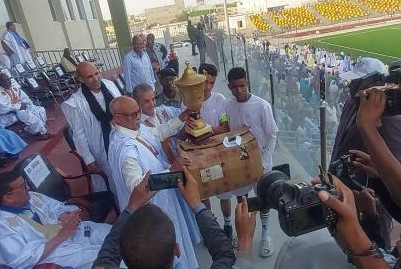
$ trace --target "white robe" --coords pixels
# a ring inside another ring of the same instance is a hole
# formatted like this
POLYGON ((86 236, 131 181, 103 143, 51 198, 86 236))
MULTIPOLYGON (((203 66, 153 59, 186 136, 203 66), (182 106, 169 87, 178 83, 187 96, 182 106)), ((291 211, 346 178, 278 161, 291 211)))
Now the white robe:
POLYGON ((12 92, 9 94, 0 85, 0 124, 5 126, 9 126, 19 121, 23 122, 25 125, 24 129, 31 134, 44 134, 48 131, 45 126, 47 120, 46 113, 45 109, 40 106, 33 105, 31 100, 23 90, 15 88, 12 88, 12 92), (18 96, 18 102, 13 104, 12 103, 11 95, 18 96), (26 104, 26 110, 20 110, 22 104, 26 104))
MULTIPOLYGON (((169 164, 164 154, 160 143, 157 139, 146 126, 141 125, 140 132, 147 142, 152 145, 158 153, 158 158, 146 147, 136 139, 114 128, 112 130, 110 137, 109 160, 113 177, 117 190, 117 195, 119 203, 119 207, 122 209, 126 207, 129 199, 130 193, 124 181, 122 173, 123 161, 126 156, 135 158, 138 162, 142 170, 144 176, 149 170, 153 173, 159 173, 168 171, 169 164)), ((161 208, 169 217, 173 223, 175 228, 177 243, 180 245, 181 255, 175 262, 175 268, 179 264, 178 268, 187 269, 198 268, 196 258, 191 240, 191 233, 188 226, 179 201, 177 190, 172 189, 158 191, 151 201, 151 202, 161 208)))
MULTIPOLYGON (((271 171, 273 164, 272 158, 277 138, 276 134, 278 130, 272 112, 270 104, 266 101, 252 94, 251 98, 247 102, 241 103, 237 102, 234 96, 227 100, 226 105, 226 109, 229 119, 229 124, 230 130, 236 130, 242 127, 248 127, 256 138, 257 139, 263 168, 265 173, 271 171)), ((251 186, 232 191, 235 195, 240 196, 247 194, 250 190, 251 186)))
MULTIPOLYGON (((69 99, 62 103, 61 107, 67 121, 73 132, 73 138, 77 151, 83 158, 86 165, 95 161, 98 167, 111 179, 111 173, 104 145, 103 135, 100 122, 96 119, 95 115, 91 112, 89 105, 82 92, 80 87, 77 92, 72 95, 69 99)), ((113 96, 117 97, 121 95, 114 83, 108 80, 102 79, 102 81, 113 96)), ((101 179, 97 178, 96 180, 92 179, 94 190, 97 191, 101 191, 107 188, 101 179)), ((111 184, 112 191, 114 192, 114 186, 111 184)))
POLYGON ((18 45, 18 44, 13 34, 8 31, 6 31, 3 35, 2 40, 13 52, 14 53, 9 56, 11 61, 12 65, 15 65, 19 63, 22 64, 26 62, 27 61, 32 61, 32 58, 30 54, 29 49, 24 48, 18 45))
MULTIPOLYGON (((31 268, 38 263, 43 253, 45 245, 47 241, 46 237, 32 226, 24 219, 13 213, 6 211, 0 210, 0 263, 11 267, 20 269, 31 268)), ((44 259, 39 263, 55 263, 63 267, 70 266, 75 269, 79 268, 86 269, 90 267, 96 258, 106 235, 110 232, 111 225, 84 221, 79 224, 77 231, 73 236, 62 243, 57 247, 44 259), (90 226, 91 233, 90 237, 84 237, 84 229, 90 226)), ((59 216, 63 213, 77 210, 76 206, 67 206, 60 202, 38 193, 30 192, 30 201, 32 210, 38 214, 42 224, 57 224, 59 216)))

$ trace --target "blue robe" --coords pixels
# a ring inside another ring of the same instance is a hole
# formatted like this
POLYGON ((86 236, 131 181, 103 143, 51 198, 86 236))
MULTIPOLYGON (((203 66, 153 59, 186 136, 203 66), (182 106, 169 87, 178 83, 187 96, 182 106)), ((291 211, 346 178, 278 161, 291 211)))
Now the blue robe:
POLYGON ((27 145, 27 143, 23 140, 15 133, 12 131, 2 128, 0 128, 0 155, 6 154, 15 155, 19 154, 27 145))

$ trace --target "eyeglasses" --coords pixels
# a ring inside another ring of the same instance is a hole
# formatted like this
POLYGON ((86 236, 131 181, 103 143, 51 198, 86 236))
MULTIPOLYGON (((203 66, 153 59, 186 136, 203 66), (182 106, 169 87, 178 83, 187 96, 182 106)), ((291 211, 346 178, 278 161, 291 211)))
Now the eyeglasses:
POLYGON ((142 113, 142 110, 140 110, 135 112, 129 113, 122 113, 116 112, 113 114, 119 114, 127 117, 134 118, 138 118, 138 115, 139 117, 142 113))
POLYGON ((23 183, 22 183, 17 187, 13 190, 6 193, 8 194, 12 194, 19 191, 24 190, 28 190, 28 187, 25 180, 24 181, 23 183))

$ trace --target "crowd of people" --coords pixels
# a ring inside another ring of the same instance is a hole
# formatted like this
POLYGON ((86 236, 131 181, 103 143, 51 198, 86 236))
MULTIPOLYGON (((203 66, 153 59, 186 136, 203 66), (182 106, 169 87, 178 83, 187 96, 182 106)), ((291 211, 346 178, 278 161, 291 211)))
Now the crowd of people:
MULTIPOLYGON (((186 108, 175 81, 179 72, 171 66, 166 48, 156 43, 152 33, 145 36, 139 34, 132 37, 132 49, 125 55, 122 69, 127 91, 121 92, 112 81, 103 78, 93 63, 84 61, 76 65, 76 74, 80 82, 79 89, 60 105, 71 131, 77 153, 82 157, 88 171, 102 171, 107 175, 119 215, 114 225, 93 222, 86 219, 81 209, 28 190, 24 177, 15 171, 0 173, 0 264, 13 268, 32 268, 38 264, 54 263, 62 267, 83 268, 200 268, 193 246, 203 241, 212 258, 211 268, 227 268, 244 269, 253 267, 252 246, 256 223, 256 213, 249 212, 246 198, 252 189, 257 193, 256 186, 251 185, 218 195, 223 218, 221 225, 213 216, 209 199, 201 200, 196 180, 186 167, 197 160, 182 160, 177 149, 177 142, 188 139, 185 130, 198 128, 190 110, 186 108), (178 188, 149 191, 149 175, 169 171, 184 171, 186 182, 178 181, 178 188), (233 231, 231 205, 232 197, 237 203, 235 213, 235 232, 233 231)), ((232 67, 227 74, 228 88, 231 94, 227 99, 215 89, 218 67, 201 61, 198 72, 205 76, 203 103, 200 112, 202 119, 211 125, 214 134, 222 134, 247 126, 256 138, 264 174, 271 171, 278 130, 297 133, 298 144, 312 143, 319 133, 318 109, 323 106, 326 110, 327 132, 334 139, 332 161, 351 151, 356 157, 352 163, 359 172, 357 179, 364 188, 354 195, 352 185, 331 167, 336 194, 320 191, 318 196, 322 203, 337 213, 334 236, 343 252, 357 268, 398 268, 397 253, 390 254, 388 215, 399 220, 400 199, 397 188, 401 179, 401 168, 397 146, 400 115, 381 118, 386 104, 386 95, 365 84, 356 87, 360 94, 350 94, 343 81, 355 81, 375 71, 386 75, 386 66, 377 59, 363 58, 354 61, 349 56, 307 46, 287 46, 272 53, 262 44, 252 44, 248 55, 254 69, 249 73, 242 67, 232 67), (275 116, 268 100, 272 101, 266 75, 271 73, 276 87, 275 116), (321 88, 326 80, 327 85, 324 97, 321 88)), ((35 134, 46 135, 46 118, 42 108, 23 101, 24 94, 12 88, 9 75, 1 74, 0 79, 4 99, 10 109, 5 115, 26 125, 26 131, 35 134)), ((258 250, 259 257, 266 258, 272 256, 274 243, 270 235, 270 211, 265 209, 260 211, 261 232, 258 250)), ((108 188, 98 177, 92 177, 93 191, 103 191, 108 188)), ((312 268, 303 255, 292 259, 303 260, 304 268, 312 268)), ((239 56, 237 66, 245 66, 245 58, 239 56)), ((279 268, 290 268, 282 259, 279 268)), ((311 245, 305 253, 312 253, 314 241, 311 245)), ((334 239, 328 237, 322 239, 333 243, 334 239)))

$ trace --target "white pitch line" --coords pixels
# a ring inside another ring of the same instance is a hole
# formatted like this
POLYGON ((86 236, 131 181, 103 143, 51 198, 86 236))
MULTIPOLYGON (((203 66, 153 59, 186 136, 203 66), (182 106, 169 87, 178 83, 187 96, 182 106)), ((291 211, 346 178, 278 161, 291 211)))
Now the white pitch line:
POLYGON ((344 48, 348 49, 362 52, 372 54, 389 58, 397 59, 401 59, 401 57, 397 57, 383 54, 372 52, 360 49, 350 47, 346 46, 339 45, 330 43, 329 42, 321 41, 320 40, 317 42, 325 44, 342 48, 344 48))

